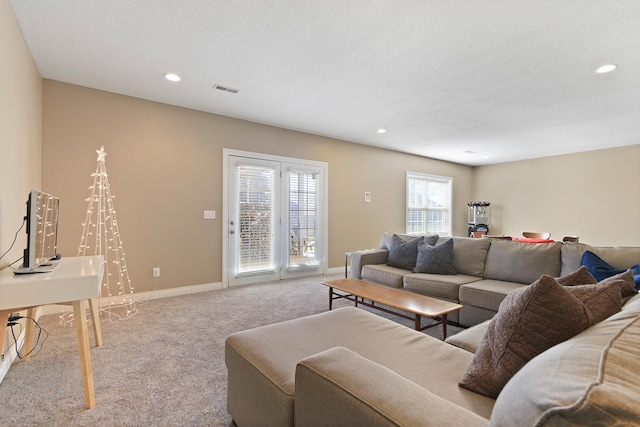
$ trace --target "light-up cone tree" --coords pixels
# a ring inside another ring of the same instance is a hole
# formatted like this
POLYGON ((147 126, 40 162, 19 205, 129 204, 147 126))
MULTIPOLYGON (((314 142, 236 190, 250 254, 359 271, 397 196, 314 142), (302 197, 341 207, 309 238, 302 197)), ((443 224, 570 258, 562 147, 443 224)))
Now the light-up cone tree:
POLYGON ((100 312, 110 320, 122 320, 137 314, 137 309, 132 295, 134 289, 131 284, 125 259, 125 255, 116 217, 116 212, 106 169, 105 158, 107 154, 102 146, 101 149, 96 151, 98 155, 96 172, 92 174, 93 184, 89 187, 90 196, 86 199, 88 206, 81 239, 78 249, 78 256, 102 255, 104 259, 104 271, 100 301, 100 312))

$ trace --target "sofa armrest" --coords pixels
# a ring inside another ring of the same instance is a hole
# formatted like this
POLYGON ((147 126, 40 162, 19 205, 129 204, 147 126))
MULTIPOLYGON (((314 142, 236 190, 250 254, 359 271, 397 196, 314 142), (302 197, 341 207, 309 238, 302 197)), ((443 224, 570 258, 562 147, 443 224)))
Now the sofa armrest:
POLYGON ((446 338, 445 342, 455 346, 459 347, 472 353, 476 352, 487 330, 490 319, 461 331, 446 338))
POLYGON ((356 251, 351 253, 350 264, 351 268, 350 272, 350 276, 354 278, 361 279, 361 271, 363 266, 369 264, 384 264, 387 262, 389 253, 387 249, 370 249, 368 250, 364 250, 356 251))
POLYGON ((469 427, 490 425, 488 420, 440 397, 383 366, 343 347, 335 347, 301 360, 296 367, 295 386, 294 417, 296 426, 370 426, 462 426, 469 427))

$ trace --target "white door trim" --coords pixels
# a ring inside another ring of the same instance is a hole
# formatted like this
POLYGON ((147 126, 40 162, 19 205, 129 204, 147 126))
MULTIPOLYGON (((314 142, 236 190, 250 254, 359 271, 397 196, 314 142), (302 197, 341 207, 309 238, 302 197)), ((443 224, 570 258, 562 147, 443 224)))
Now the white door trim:
POLYGON ((228 176, 229 171, 228 169, 229 157, 233 156, 274 161, 286 163, 298 163, 320 168, 324 169, 323 178, 323 186, 324 190, 322 195, 323 199, 322 226, 322 235, 324 243, 320 249, 320 254, 322 267, 322 271, 316 271, 315 273, 327 274, 328 246, 328 163, 324 162, 259 153, 223 148, 222 171, 222 176, 223 184, 222 189, 223 197, 222 220, 222 288, 229 288, 229 255, 228 251, 229 239, 229 226, 228 209, 229 205, 228 176))

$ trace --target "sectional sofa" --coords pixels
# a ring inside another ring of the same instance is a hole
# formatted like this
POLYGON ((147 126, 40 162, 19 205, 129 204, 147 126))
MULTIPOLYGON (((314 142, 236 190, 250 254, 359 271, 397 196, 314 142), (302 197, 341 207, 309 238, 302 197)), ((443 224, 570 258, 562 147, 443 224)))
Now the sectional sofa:
POLYGON ((595 246, 578 243, 554 243, 536 244, 485 238, 425 236, 426 242, 437 248, 448 240, 452 247, 449 258, 441 256, 437 259, 439 266, 448 261, 452 264, 449 269, 436 268, 435 273, 428 268, 421 270, 429 272, 414 272, 416 264, 416 248, 402 248, 412 241, 415 243, 416 236, 397 233, 383 233, 380 242, 380 248, 353 252, 350 259, 350 276, 372 282, 462 304, 463 308, 457 313, 452 313, 448 320, 464 326, 473 326, 492 318, 509 292, 532 283, 543 275, 560 277, 578 269, 583 253, 589 251, 599 256, 613 267, 621 269, 640 263, 640 247, 613 247, 595 246))
POLYGON ((514 291, 505 301, 495 318, 452 336, 445 342, 358 308, 348 307, 233 334, 225 342, 225 359, 228 369, 227 409, 238 427, 263 426, 545 426, 639 425, 640 415, 640 295, 628 296, 621 312, 621 282, 575 286, 576 293, 572 294, 552 278, 544 276, 529 287, 514 291), (591 310, 605 300, 613 303, 615 312, 597 323, 591 310), (585 297, 586 304, 574 297, 587 289, 599 298, 585 297), (510 364, 525 354, 532 356, 514 370, 510 364), (538 346, 541 342, 549 344, 547 349, 538 346), (515 315, 508 310, 517 307, 515 315))

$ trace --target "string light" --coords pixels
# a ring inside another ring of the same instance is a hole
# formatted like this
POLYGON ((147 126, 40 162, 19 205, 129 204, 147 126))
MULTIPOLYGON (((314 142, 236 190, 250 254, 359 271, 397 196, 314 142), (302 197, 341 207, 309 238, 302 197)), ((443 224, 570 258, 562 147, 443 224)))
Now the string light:
MULTIPOLYGON (((101 150, 95 150, 98 155, 96 172, 90 175, 95 179, 89 189, 91 193, 89 197, 84 200, 88 202, 86 217, 83 223, 83 231, 78 250, 78 256, 103 255, 104 259, 104 271, 100 301, 100 314, 106 316, 110 321, 121 320, 134 316, 138 311, 132 296, 133 290, 126 265, 125 256, 116 218, 116 213, 111 192, 105 161, 107 154, 101 146, 101 150), (117 280, 112 280, 112 276, 117 276, 117 280), (94 212, 98 213, 94 219, 94 212), (108 298, 102 298, 104 294, 108 298)), ((63 315, 61 322, 67 317, 63 315)))

